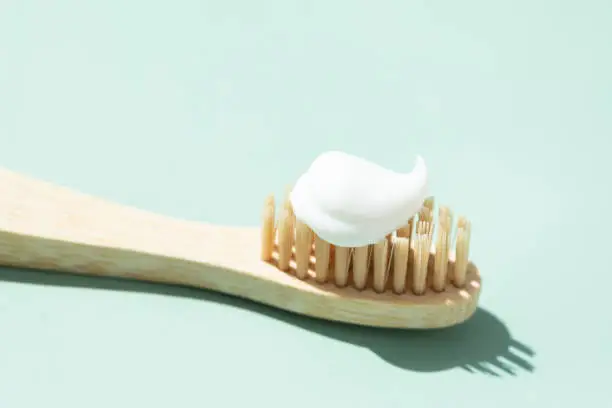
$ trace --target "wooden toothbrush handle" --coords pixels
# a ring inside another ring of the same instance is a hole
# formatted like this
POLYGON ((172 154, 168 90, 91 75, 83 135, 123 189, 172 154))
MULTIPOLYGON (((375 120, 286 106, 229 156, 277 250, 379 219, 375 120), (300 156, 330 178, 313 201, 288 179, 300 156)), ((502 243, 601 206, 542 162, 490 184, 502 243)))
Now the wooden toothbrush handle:
POLYGON ((0 264, 27 268, 46 269, 94 275, 125 277, 149 281, 180 283, 204 287, 213 287, 219 263, 214 262, 223 255, 221 250, 228 245, 226 241, 237 234, 228 234, 225 228, 177 220, 133 208, 112 203, 65 188, 21 175, 4 169, 0 169, 0 264), (207 269, 207 273, 202 273, 202 269, 207 269))

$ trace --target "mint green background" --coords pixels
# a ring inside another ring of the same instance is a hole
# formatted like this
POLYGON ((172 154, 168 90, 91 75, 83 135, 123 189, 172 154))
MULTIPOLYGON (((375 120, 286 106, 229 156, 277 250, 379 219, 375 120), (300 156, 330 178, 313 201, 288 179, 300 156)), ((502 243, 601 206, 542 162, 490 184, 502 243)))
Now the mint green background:
POLYGON ((216 294, 162 286, 6 269, 0 269, 0 407, 226 407, 230 406, 311 407, 511 407, 605 405, 612 350, 609 287, 612 281, 607 252, 610 233, 610 136, 612 132, 611 2, 607 1, 301 1, 3 1, 0 5, 0 165, 123 203, 178 217, 225 224, 256 225, 265 194, 282 192, 322 150, 342 149, 401 171, 409 170, 416 153, 428 160, 434 195, 473 221, 473 257, 485 275, 481 310, 466 325, 446 331, 421 333, 356 328, 310 320, 216 294))

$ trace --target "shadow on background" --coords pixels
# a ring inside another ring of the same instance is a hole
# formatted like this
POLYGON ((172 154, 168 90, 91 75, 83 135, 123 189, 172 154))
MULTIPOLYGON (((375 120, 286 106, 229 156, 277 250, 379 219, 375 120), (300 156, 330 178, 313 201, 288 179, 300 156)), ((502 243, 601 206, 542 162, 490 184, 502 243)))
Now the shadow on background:
POLYGON ((403 369, 420 372, 435 372, 460 367, 469 372, 500 376, 534 371, 534 365, 529 361, 536 355, 530 347, 513 338, 505 325, 493 314, 481 308, 466 322, 455 327, 425 331, 373 328, 332 322, 298 315, 247 300, 201 289, 144 282, 115 278, 83 276, 65 273, 0 267, 0 281, 70 287, 80 287, 156 294, 197 299, 247 309, 321 335, 368 349, 390 364, 403 369))

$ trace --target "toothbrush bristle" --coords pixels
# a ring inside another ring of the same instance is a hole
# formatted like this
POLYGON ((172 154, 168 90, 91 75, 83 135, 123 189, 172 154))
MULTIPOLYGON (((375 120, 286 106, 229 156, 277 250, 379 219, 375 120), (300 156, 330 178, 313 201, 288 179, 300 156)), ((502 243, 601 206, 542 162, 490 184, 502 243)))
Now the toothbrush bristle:
POLYGON ((393 243, 394 248, 393 261, 393 291, 397 294, 405 293, 406 288, 406 282, 408 267, 408 262, 410 251, 410 239, 406 237, 397 237, 393 243))
POLYGON ((314 238, 315 267, 315 278, 317 282, 322 283, 327 283, 330 264, 331 246, 328 242, 320 238, 315 234, 313 234, 314 238))
POLYGON ((296 225, 295 252, 296 266, 296 276, 301 279, 305 279, 308 274, 310 264, 310 260, 312 240, 312 234, 310 228, 305 224, 297 220, 296 225))
POLYGON ((367 283, 368 273, 370 269, 369 261, 370 261, 371 246, 368 245, 355 248, 353 254, 353 282, 356 289, 361 290, 365 288, 367 283))
POLYGON ((266 199, 262 216, 262 234, 261 257, 263 261, 270 261, 273 255, 275 235, 275 205, 274 196, 270 194, 266 199))
POLYGON ((279 221, 278 232, 278 268, 283 271, 289 270, 289 265, 291 260, 294 230, 292 220, 291 212, 289 208, 285 207, 282 211, 279 221))
POLYGON ((447 283, 448 266, 450 237, 451 219, 450 210, 446 207, 442 206, 439 210, 438 235, 437 238, 434 259, 434 270, 432 282, 432 289, 438 292, 444 291, 447 283))
POLYGON ((351 248, 347 247, 342 247, 336 246, 334 255, 335 259, 334 268, 335 281, 336 285, 341 287, 346 286, 348 282, 350 261, 351 248))
POLYGON ((289 273, 294 273, 297 278, 305 280, 312 279, 320 285, 333 284, 339 287, 351 286, 358 290, 370 290, 381 293, 390 291, 398 295, 409 293, 422 296, 429 291, 433 293, 444 292, 449 284, 461 288, 466 285, 469 260, 469 251, 471 223, 463 216, 457 218, 454 242, 452 246, 453 214, 447 206, 440 206, 434 220, 434 197, 429 197, 424 201, 421 210, 402 227, 374 244, 354 248, 336 246, 322 239, 307 225, 296 219, 289 198, 289 189, 277 220, 275 220, 275 204, 273 196, 267 197, 264 205, 262 230, 261 259, 267 262, 277 259, 277 269, 289 273))
POLYGON ((427 278, 431 245, 431 232, 430 223, 426 221, 420 221, 415 243, 414 253, 412 290, 415 295, 421 295, 425 293, 426 289, 427 278))
POLYGON ((456 243, 456 251, 455 249, 456 257, 454 267, 453 282, 457 287, 461 287, 465 286, 469 252, 470 228, 470 224, 465 217, 460 217, 457 224, 456 243))
POLYGON ((375 291, 380 293, 385 291, 387 277, 388 249, 388 239, 384 239, 374 244, 374 251, 373 264, 374 262, 373 288, 375 291))

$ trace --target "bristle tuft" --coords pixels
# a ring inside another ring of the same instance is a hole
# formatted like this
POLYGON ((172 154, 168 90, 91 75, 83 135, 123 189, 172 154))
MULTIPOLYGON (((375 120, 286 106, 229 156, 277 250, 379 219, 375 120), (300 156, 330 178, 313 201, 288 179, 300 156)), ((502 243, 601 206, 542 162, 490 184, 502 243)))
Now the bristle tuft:
POLYGON ((430 223, 426 221, 420 221, 419 224, 418 232, 415 238, 415 243, 413 263, 413 280, 412 285, 413 293, 417 295, 421 295, 425 293, 426 289, 428 269, 432 235, 433 230, 430 226, 430 223))
POLYGON ((466 282, 467 269, 469 257, 469 248, 471 229, 470 222, 463 216, 458 218, 456 238, 455 259, 453 279, 454 285, 458 287, 464 287, 466 282))
POLYGON ((272 260, 274 247, 275 235, 275 206, 274 195, 269 195, 266 199, 264 205, 262 217, 261 242, 261 259, 266 262, 272 260))
POLYGON ((329 273, 330 261, 331 245, 326 241, 316 235, 314 236, 315 258, 315 278, 317 282, 322 283, 326 282, 328 278, 329 273))
POLYGON ((279 220, 278 233, 278 251, 279 255, 278 266, 280 270, 285 271, 289 270, 289 264, 291 260, 294 233, 293 226, 293 219, 290 211, 288 208, 284 208, 281 216, 279 220))
POLYGON ((410 239, 406 237, 397 237, 393 242, 393 291, 397 294, 401 294, 405 292, 408 266, 408 262, 410 250, 410 239))
POLYGON ((351 248, 347 247, 343 247, 335 246, 335 251, 334 255, 335 259, 334 272, 336 285, 342 287, 346 286, 348 282, 350 261, 351 248))
POLYGON ((384 292, 386 284, 387 279, 388 267, 388 240, 386 238, 374 244, 374 265, 373 288, 376 292, 384 292))
POLYGON ((368 245, 365 246, 354 248, 353 255, 353 282, 356 289, 361 290, 365 288, 367 283, 370 267, 370 259, 371 247, 368 245))
POLYGON ((436 244, 434 263, 434 270, 432 286, 435 291, 440 292, 444 291, 447 283, 448 265, 448 258, 450 246, 450 239, 451 221, 450 210, 446 207, 441 207, 439 211, 439 223, 438 234, 436 244))
POLYGON ((308 275, 312 241, 312 232, 308 226, 302 222, 298 221, 296 223, 296 234, 295 247, 296 257, 295 255, 296 263, 296 276, 300 279, 305 279, 308 275))

